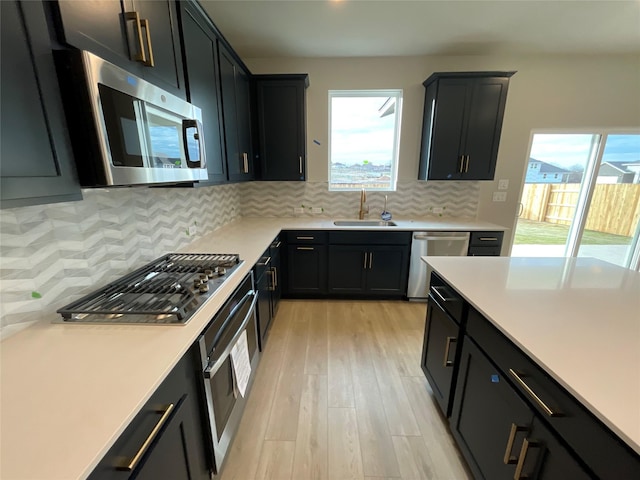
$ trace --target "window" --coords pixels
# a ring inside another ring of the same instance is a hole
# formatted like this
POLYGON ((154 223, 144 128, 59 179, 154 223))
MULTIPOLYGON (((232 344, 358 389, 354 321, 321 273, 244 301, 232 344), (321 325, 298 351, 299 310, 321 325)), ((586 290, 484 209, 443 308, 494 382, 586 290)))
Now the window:
POLYGON ((359 190, 364 187, 369 190, 395 191, 396 185, 402 99, 402 90, 351 90, 347 91, 329 91, 329 124, 330 137, 329 160, 329 190, 334 191, 359 190))

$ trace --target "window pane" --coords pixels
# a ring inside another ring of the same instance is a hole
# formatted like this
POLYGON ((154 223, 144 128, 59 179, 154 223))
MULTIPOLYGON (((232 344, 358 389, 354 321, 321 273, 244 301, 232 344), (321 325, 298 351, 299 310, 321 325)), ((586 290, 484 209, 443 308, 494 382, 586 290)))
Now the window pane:
POLYGON ((360 91, 331 91, 330 96, 330 153, 329 190, 358 190, 363 187, 372 190, 395 190, 397 166, 397 155, 400 124, 401 91, 364 92, 360 91))
POLYGON ((534 134, 532 142, 529 161, 521 201, 521 212, 517 221, 512 256, 564 256, 570 227, 575 218, 576 208, 584 177, 585 170, 597 147, 599 135, 583 134, 534 134))
POLYGON ((578 255, 594 257, 623 266, 629 265, 634 237, 638 238, 638 226, 640 214, 640 135, 607 135, 602 159, 598 172, 578 255))

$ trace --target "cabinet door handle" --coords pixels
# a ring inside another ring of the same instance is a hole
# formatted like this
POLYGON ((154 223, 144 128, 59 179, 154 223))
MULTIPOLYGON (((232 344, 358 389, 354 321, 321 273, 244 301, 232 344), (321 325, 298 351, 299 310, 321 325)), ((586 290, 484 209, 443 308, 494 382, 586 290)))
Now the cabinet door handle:
POLYGON ((369 261, 368 268, 371 269, 372 267, 373 253, 371 252, 369 252, 369 261))
POLYGON ((301 240, 314 240, 314 237, 312 236, 297 236, 296 239, 301 240))
POLYGON ((449 356, 451 344, 457 342, 457 337, 447 336, 446 339, 445 351, 444 356, 443 366, 446 367, 450 367, 454 365, 453 361, 449 360, 449 356))
POLYGON ((142 63, 146 66, 154 67, 155 63, 154 64, 154 59, 151 39, 149 23, 149 19, 141 19, 140 23, 145 32, 146 43, 148 55, 148 59, 142 63))
POLYGON ((314 250, 314 247, 297 247, 297 250, 312 250, 310 251, 314 250))
POLYGON ((521 449, 519 459, 517 463, 514 476, 514 480, 523 480, 531 477, 527 475, 522 475, 522 471, 525 463, 529 448, 542 448, 542 443, 537 441, 533 441, 525 438, 521 449))
POLYGON ((248 158, 248 154, 246 153, 242 153, 243 163, 243 173, 249 173, 248 158))
POLYGON ((275 277, 273 269, 269 269, 268 272, 271 278, 270 286, 269 286, 268 290, 271 291, 275 291, 276 286, 275 283, 275 277))
POLYGON ((135 23, 135 27, 137 31, 137 37, 139 49, 139 53, 132 53, 132 60, 140 62, 147 64, 147 59, 146 54, 143 43, 142 30, 141 20, 138 11, 132 11, 130 12, 125 12, 124 17, 126 21, 131 21, 132 19, 135 23))
POLYGON ((503 462, 505 464, 514 464, 518 462, 518 458, 511 455, 516 436, 518 432, 528 432, 529 428, 526 426, 520 426, 512 422, 504 457, 503 462))
POLYGON ((277 267, 272 267, 273 274, 274 286, 274 290, 276 289, 278 285, 277 276, 277 267))
POLYGON ((299 156, 299 173, 301 174, 303 173, 302 156, 299 156))
POLYGON ((459 164, 458 171, 459 173, 463 173, 464 159, 464 155, 460 155, 459 160, 459 164))
POLYGON ((563 416, 563 414, 559 412, 554 411, 548 406, 544 402, 525 382, 521 377, 525 375, 520 373, 515 372, 513 369, 509 369, 509 372, 530 397, 532 397, 535 401, 543 410, 548 416, 555 417, 563 416))
POLYGON ((161 417, 132 459, 127 464, 127 462, 117 467, 117 470, 132 471, 136 468, 140 460, 144 455, 157 436, 159 432, 168 419, 174 408, 174 404, 172 403, 163 408, 154 410, 157 413, 162 413, 161 417))
POLYGON ((364 252, 364 256, 363 269, 366 269, 367 267, 367 261, 368 253, 366 252, 364 252))
POLYGON ((464 173, 467 173, 469 165, 470 157, 469 155, 466 155, 466 160, 465 164, 464 173))

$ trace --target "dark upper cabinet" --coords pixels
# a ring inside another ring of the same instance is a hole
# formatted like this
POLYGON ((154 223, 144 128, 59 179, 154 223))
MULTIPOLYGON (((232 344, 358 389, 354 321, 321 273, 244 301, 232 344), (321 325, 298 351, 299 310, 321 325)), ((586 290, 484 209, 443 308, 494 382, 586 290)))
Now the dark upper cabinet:
POLYGON ((281 75, 254 75, 256 96, 257 134, 260 180, 297 181, 304 181, 306 177, 306 92, 309 82, 307 74, 283 74, 281 75))
POLYGON ((426 87, 424 109, 421 150, 418 179, 423 180, 490 180, 494 178, 497 156, 508 87, 509 79, 515 72, 455 72, 451 73, 434 73, 422 84, 426 87))
POLYGON ((218 37, 214 28, 209 19, 198 4, 190 2, 180 2, 180 15, 188 101, 199 107, 202 111, 204 138, 205 142, 208 174, 208 182, 198 182, 204 184, 227 181, 226 160, 223 139, 221 101, 220 97, 217 44, 218 37))
POLYGON ((185 99, 182 58, 176 8, 176 2, 169 0, 146 1, 140 0, 90 0, 86 1, 61 0, 50 3, 59 37, 61 41, 76 48, 89 51, 155 84, 180 97, 185 99))
POLYGON ((1 6, 1 135, 0 190, 3 208, 76 200, 82 199, 80 188, 65 127, 65 119, 52 54, 45 13, 41 2, 28 2, 2 1, 1 6))
POLYGON ((250 91, 250 75, 226 46, 219 40, 218 46, 220 83, 223 115, 224 138, 228 176, 229 181, 246 181, 255 179, 252 149, 250 91))

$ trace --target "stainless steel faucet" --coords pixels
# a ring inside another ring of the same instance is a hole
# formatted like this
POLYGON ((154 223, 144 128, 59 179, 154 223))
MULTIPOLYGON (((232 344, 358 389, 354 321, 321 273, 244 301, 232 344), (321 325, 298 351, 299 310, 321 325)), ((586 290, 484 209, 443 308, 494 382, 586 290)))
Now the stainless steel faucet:
POLYGON ((360 201, 359 218, 360 220, 364 219, 365 214, 369 214, 369 208, 367 204, 366 203, 366 194, 365 189, 363 186, 361 193, 360 201))

